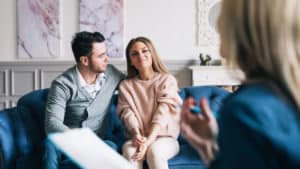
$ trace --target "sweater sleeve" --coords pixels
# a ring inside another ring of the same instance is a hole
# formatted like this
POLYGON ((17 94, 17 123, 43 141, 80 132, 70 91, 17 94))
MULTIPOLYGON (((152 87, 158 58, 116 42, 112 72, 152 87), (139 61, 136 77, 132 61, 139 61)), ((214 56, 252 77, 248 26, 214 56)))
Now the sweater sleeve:
POLYGON ((178 124, 179 123, 180 111, 178 107, 182 104, 182 100, 178 94, 178 87, 176 79, 171 75, 167 75, 167 77, 163 79, 162 83, 159 85, 157 93, 158 95, 157 99, 158 105, 157 109, 153 117, 152 122, 152 123, 156 123, 164 127, 166 126, 169 120, 170 116, 178 120, 178 124))
POLYGON ((47 101, 45 112, 45 125, 46 133, 55 132, 61 132, 65 131, 69 129, 69 127, 64 124, 64 120, 65 114, 66 103, 69 97, 68 91, 65 86, 56 81, 54 81, 51 86, 48 96, 47 101))
POLYGON ((119 95, 117 107, 117 113, 120 118, 128 131, 132 131, 133 128, 140 128, 139 125, 138 120, 135 115, 133 111, 131 109, 129 102, 133 99, 129 93, 129 89, 125 87, 124 81, 120 84, 119 89, 119 95))

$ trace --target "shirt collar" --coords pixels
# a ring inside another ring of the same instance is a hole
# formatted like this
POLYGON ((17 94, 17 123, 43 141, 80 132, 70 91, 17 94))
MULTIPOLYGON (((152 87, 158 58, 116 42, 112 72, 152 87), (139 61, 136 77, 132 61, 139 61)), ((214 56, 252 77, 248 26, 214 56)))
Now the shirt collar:
MULTIPOLYGON (((77 66, 76 67, 76 71, 78 78, 79 82, 79 86, 81 87, 85 87, 90 85, 89 84, 88 85, 82 76, 77 66)), ((100 87, 100 82, 106 78, 106 74, 104 73, 99 73, 97 77, 95 85, 96 85, 96 88, 100 88, 101 86, 100 87)))

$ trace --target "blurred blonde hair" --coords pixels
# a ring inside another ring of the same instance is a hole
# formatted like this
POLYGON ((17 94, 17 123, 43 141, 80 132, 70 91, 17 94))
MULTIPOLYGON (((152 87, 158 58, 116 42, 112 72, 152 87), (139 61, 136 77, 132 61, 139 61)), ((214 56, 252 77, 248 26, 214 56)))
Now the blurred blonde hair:
POLYGON ((299 110, 300 106, 300 38, 300 0, 222 0, 222 6, 218 24, 221 40, 221 54, 225 59, 230 67, 237 67, 244 71, 247 81, 264 80, 276 84, 288 92, 288 93, 294 100, 299 110))
POLYGON ((130 59, 130 51, 133 45, 138 42, 144 43, 150 51, 152 59, 152 66, 154 71, 160 73, 169 73, 166 67, 161 60, 151 40, 145 37, 139 37, 131 39, 126 48, 126 54, 127 68, 128 78, 136 77, 134 76, 138 75, 138 73, 137 69, 133 66, 132 65, 130 59))

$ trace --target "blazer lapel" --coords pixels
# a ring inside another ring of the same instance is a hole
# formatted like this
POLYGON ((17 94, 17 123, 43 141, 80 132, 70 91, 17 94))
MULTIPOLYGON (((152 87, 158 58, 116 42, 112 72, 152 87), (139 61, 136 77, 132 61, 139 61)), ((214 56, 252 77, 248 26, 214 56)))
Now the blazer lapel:
POLYGON ((101 88, 98 92, 95 98, 88 107, 87 110, 88 114, 91 115, 98 112, 94 112, 97 110, 98 111, 104 111, 104 110, 109 103, 113 94, 114 91, 118 84, 118 79, 113 76, 110 71, 107 71, 107 75, 104 83, 101 88))

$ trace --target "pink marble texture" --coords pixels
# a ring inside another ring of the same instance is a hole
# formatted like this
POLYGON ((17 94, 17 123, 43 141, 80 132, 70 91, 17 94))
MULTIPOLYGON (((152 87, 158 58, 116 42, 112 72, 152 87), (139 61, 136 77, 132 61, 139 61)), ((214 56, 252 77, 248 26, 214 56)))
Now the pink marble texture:
POLYGON ((18 28, 18 58, 55 58, 60 56, 60 46, 61 42, 59 14, 60 14, 59 5, 59 0, 17 0, 17 6, 18 28))
POLYGON ((124 27, 123 12, 124 14, 123 7, 123 0, 80 0, 80 31, 89 31, 93 32, 96 31, 100 32, 104 35, 106 39, 106 43, 107 51, 108 56, 116 58, 117 57, 121 57, 124 55, 123 50, 123 31, 124 27))

